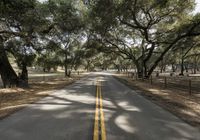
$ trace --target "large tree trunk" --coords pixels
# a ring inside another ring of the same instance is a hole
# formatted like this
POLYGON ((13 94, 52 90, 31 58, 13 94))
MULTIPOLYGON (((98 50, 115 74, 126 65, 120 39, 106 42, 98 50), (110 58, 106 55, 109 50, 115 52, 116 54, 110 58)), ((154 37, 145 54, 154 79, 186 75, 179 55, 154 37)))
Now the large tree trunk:
POLYGON ((26 62, 23 62, 22 67, 22 72, 20 76, 20 86, 24 87, 28 87, 28 72, 26 62))
POLYGON ((71 72, 72 71, 68 70, 68 65, 66 61, 64 67, 65 65, 65 77, 70 77, 71 76, 71 72))
POLYGON ((144 69, 143 72, 143 76, 145 79, 149 77, 147 75, 148 71, 145 61, 144 63, 143 68, 144 69))
POLYGON ((135 67, 136 65, 137 73, 137 77, 143 79, 149 78, 148 77, 148 68, 146 64, 146 61, 145 61, 141 59, 140 60, 134 61, 135 67))
POLYGON ((70 42, 68 42, 65 46, 65 51, 64 49, 65 53, 64 55, 65 55, 64 65, 65 69, 65 77, 70 77, 71 76, 71 72, 72 71, 68 70, 68 63, 69 65, 68 58, 68 50, 69 52, 68 48, 70 44, 70 42))
POLYGON ((197 65, 198 65, 197 61, 197 57, 195 55, 194 62, 194 74, 198 73, 197 72, 197 65))
POLYGON ((167 47, 165 49, 160 55, 154 62, 153 64, 149 69, 147 76, 147 78, 149 78, 155 69, 158 65, 159 63, 170 49, 181 39, 183 38, 179 37, 177 38, 167 47))
POLYGON ((160 73, 163 73, 165 68, 164 64, 164 60, 162 58, 161 62, 160 71, 160 73))
POLYGON ((200 70, 200 66, 199 68, 200 64, 199 61, 200 57, 197 57, 197 70, 199 73, 200 70))
POLYGON ((67 52, 65 52, 65 58, 64 63, 65 73, 65 77, 68 77, 68 66, 67 62, 68 64, 67 56, 67 52))
MULTIPOLYGON (((149 54, 145 59, 145 48, 142 47, 142 57, 136 61, 137 64, 136 65, 138 72, 138 78, 140 78, 144 79, 148 78, 148 74, 147 76, 148 71, 147 67, 147 63, 151 56, 149 54)), ((152 51, 154 50, 150 50, 152 51)), ((153 52, 149 52, 151 53, 153 52)))
POLYGON ((68 77, 68 64, 65 63, 65 77, 68 77))
POLYGON ((3 46, 2 40, 0 40, 0 73, 3 83, 4 88, 8 87, 12 87, 20 85, 19 84, 19 80, 17 75, 10 64, 5 50, 3 46))
POLYGON ((137 62, 136 64, 137 72, 137 76, 138 78, 142 78, 143 80, 144 76, 144 72, 143 65, 137 62))
MULTIPOLYGON (((181 73, 178 75, 183 76, 184 74, 184 56, 181 57, 181 73)), ((182 50, 182 54, 183 56, 183 48, 182 50)))

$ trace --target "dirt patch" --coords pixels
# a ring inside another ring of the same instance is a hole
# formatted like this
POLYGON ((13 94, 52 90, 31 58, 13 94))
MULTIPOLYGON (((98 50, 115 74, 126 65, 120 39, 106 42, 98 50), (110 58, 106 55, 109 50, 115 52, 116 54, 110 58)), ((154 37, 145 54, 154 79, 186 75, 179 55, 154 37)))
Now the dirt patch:
POLYGON ((51 79, 51 81, 47 81, 33 82, 30 83, 30 87, 26 89, 18 88, 4 89, 0 89, 0 119, 2 119, 16 111, 36 101, 39 100, 39 99, 47 96, 52 92, 57 89, 59 89, 63 88, 84 76, 82 75, 78 76, 74 76, 73 78, 65 78, 51 79))
POLYGON ((148 82, 136 80, 134 80, 123 75, 116 75, 115 77, 120 81, 132 88, 148 99, 157 104, 163 108, 169 111, 183 120, 191 125, 196 127, 200 130, 200 98, 195 95, 189 95, 188 93, 174 89, 171 88, 169 89, 160 86, 154 85, 152 85, 148 82))

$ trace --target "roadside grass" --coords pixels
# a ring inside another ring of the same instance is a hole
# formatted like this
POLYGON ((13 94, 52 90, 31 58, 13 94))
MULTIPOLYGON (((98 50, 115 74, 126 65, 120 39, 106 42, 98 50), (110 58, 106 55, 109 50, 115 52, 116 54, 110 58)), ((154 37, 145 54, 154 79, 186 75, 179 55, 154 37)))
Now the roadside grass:
POLYGON ((197 127, 200 131, 200 97, 199 97, 195 95, 190 95, 186 92, 171 88, 168 89, 158 85, 152 85, 149 83, 142 81, 137 80, 137 81, 127 77, 123 74, 116 74, 115 77, 116 78, 120 81, 136 91, 138 93, 154 103, 169 111, 170 112, 180 118, 184 121, 195 127, 197 127))
POLYGON ((71 84, 75 81, 79 79, 85 75, 83 74, 79 75, 72 75, 72 78, 54 77, 48 80, 46 79, 45 81, 41 80, 40 79, 42 77, 39 77, 39 79, 40 80, 33 79, 35 80, 30 80, 29 85, 31 86, 28 88, 23 89, 21 88, 16 88, 4 89, 0 89, 0 119, 2 119, 6 117, 20 109, 32 103, 37 101, 42 98, 47 96, 54 91, 58 89, 64 88, 66 86, 71 84))

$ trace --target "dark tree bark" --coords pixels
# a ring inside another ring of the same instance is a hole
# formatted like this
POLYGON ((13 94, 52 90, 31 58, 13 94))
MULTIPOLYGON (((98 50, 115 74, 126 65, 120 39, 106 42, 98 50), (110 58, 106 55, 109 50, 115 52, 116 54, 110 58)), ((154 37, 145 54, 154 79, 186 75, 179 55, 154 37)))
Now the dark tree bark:
POLYGON ((65 62, 64 66, 65 70, 65 77, 70 77, 71 76, 71 72, 68 68, 68 63, 67 58, 65 58, 65 62))
POLYGON ((64 66, 65 68, 65 77, 71 77, 71 70, 68 69, 68 64, 66 62, 64 66))
POLYGON ((68 75, 68 64, 65 62, 64 66, 65 70, 65 77, 69 76, 68 75))
POLYGON ((72 71, 68 70, 68 64, 65 64, 65 77, 71 77, 71 72, 72 71))
POLYGON ((195 56, 194 61, 194 74, 198 73, 197 72, 197 64, 198 66, 197 60, 197 56, 195 56))
MULTIPOLYGON (((71 71, 67 68, 69 68, 68 64, 69 62, 67 58, 68 56, 68 52, 65 50, 65 58, 64 63, 65 73, 65 77, 70 77, 71 75, 71 71)), ((64 48, 66 49, 68 47, 64 48)))
MULTIPOLYGON (((144 76, 143 73, 144 75, 144 69, 143 64, 142 64, 138 62, 136 64, 137 72, 137 76, 138 78, 142 78, 143 80, 144 76)), ((142 61, 142 63, 143 63, 143 62, 142 61)))
POLYGON ((181 73, 178 75, 183 76, 184 76, 184 60, 182 58, 181 63, 181 73))
POLYGON ((161 60, 160 73, 161 73, 165 72, 166 66, 164 60, 163 59, 161 60))
POLYGON ((24 87, 28 87, 28 73, 27 66, 26 62, 23 62, 22 65, 22 72, 20 78, 19 76, 20 80, 20 86, 24 87))
POLYGON ((184 76, 184 59, 183 52, 183 48, 181 48, 181 55, 182 53, 181 60, 181 73, 178 75, 183 76, 184 76))
POLYGON ((4 88, 9 87, 19 86, 19 79, 17 75, 10 64, 5 50, 3 45, 3 41, 0 37, 0 73, 3 83, 4 88))

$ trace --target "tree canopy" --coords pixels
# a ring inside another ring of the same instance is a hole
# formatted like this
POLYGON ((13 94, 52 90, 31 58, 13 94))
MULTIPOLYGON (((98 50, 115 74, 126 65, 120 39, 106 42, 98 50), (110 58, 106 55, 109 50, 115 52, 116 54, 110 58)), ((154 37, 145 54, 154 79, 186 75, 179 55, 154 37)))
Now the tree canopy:
POLYGON ((5 87, 15 85, 19 86, 24 84, 28 85, 28 66, 36 65, 42 67, 45 72, 52 68, 56 70, 57 67, 64 67, 65 71, 65 76, 70 76, 72 68, 76 70, 82 65, 86 70, 92 70, 96 67, 105 70, 110 67, 120 70, 136 67, 138 76, 144 78, 149 78, 155 69, 171 64, 172 65, 177 64, 179 59, 181 60, 182 74, 188 63, 194 65, 196 71, 199 64, 199 58, 200 14, 196 14, 192 13, 195 7, 195 0, 189 0, 185 1, 179 0, 95 0, 49 0, 42 2, 35 0, 2 0, 0 3, 0 74, 5 87), (19 67, 22 71, 19 77, 10 65, 8 57, 10 55, 14 56, 19 67))

